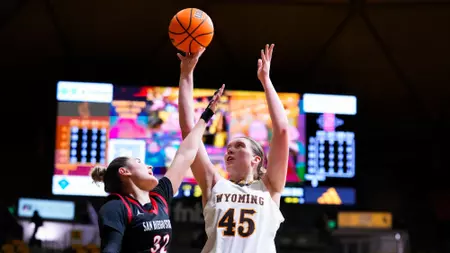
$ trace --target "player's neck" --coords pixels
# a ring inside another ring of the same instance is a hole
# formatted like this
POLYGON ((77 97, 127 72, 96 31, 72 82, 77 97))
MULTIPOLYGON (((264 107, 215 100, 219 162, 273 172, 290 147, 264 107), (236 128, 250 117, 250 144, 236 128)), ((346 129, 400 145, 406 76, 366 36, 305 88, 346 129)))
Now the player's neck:
POLYGON ((134 189, 130 192, 130 196, 131 196, 135 199, 142 205, 144 205, 150 202, 149 192, 141 190, 142 189, 134 189))
POLYGON ((249 175, 241 177, 236 177, 230 178, 230 181, 236 184, 241 185, 247 185, 251 184, 254 180, 254 178, 252 174, 249 174, 249 175))

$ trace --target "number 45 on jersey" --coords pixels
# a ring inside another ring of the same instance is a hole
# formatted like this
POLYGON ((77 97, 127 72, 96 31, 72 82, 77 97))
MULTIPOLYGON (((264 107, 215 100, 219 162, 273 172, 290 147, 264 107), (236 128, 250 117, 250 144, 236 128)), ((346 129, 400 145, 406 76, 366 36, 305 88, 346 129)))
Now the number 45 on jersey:
POLYGON ((243 209, 237 210, 234 208, 229 208, 223 215, 219 220, 218 224, 218 228, 223 228, 223 236, 236 236, 236 226, 237 228, 237 234, 241 237, 249 237, 254 233, 255 229, 255 223, 253 217, 256 211, 252 209, 243 209), (237 212, 239 217, 237 220, 239 224, 236 224, 235 216, 235 212, 237 212))

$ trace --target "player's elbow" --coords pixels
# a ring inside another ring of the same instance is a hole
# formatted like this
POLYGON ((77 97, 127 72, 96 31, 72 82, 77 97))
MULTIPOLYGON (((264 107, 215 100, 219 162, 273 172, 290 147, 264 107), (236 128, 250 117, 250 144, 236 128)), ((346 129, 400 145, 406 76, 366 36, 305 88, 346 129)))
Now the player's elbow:
POLYGON ((288 136, 288 127, 289 127, 288 123, 284 124, 280 124, 276 129, 274 127, 273 131, 273 135, 278 137, 279 138, 283 138, 283 137, 287 138, 288 136))
POLYGON ((178 150, 177 159, 182 164, 187 164, 190 166, 193 162, 195 158, 197 151, 193 149, 189 149, 185 150, 180 149, 178 150))
POLYGON ((183 138, 184 138, 191 132, 194 127, 195 126, 193 122, 184 121, 180 120, 180 127, 183 138))
POLYGON ((188 136, 192 129, 193 128, 181 128, 182 138, 184 139, 188 136))

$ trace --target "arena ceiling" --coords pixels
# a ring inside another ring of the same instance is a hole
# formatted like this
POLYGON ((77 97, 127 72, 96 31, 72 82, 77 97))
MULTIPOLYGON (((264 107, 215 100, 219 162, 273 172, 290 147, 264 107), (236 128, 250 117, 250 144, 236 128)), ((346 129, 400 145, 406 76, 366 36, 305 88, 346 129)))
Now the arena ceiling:
POLYGON ((123 1, 95 0, 5 0, 0 3, 0 64, 4 67, 21 67, 25 70, 44 69, 46 65, 52 66, 53 71, 63 76, 69 72, 72 76, 93 79, 136 77, 140 80, 152 79, 152 71, 171 73, 178 68, 174 49, 168 40, 167 29, 171 17, 179 10, 186 7, 197 7, 203 9, 212 17, 216 31, 214 39, 203 59, 199 71, 204 70, 202 76, 211 75, 207 80, 254 80, 254 69, 258 50, 267 42, 276 42, 276 52, 274 60, 274 76, 279 79, 284 90, 341 92, 358 95, 379 104, 401 107, 401 101, 409 101, 405 109, 414 104, 432 117, 435 113, 444 111, 445 102, 450 95, 450 14, 450 1, 421 2, 416 0, 369 0, 365 3, 340 0, 236 0, 182 1, 170 0, 154 2, 141 0, 123 1), (64 64, 77 68, 81 74, 63 69, 64 64))
POLYGON ((384 107, 383 113, 390 111, 394 114, 425 115, 428 120, 448 114, 450 91, 450 1, 388 0, 347 1, 343 0, 219 0, 180 1, 176 0, 156 1, 132 0, 128 1, 92 0, 5 0, 0 3, 0 65, 6 74, 27 78, 48 76, 84 80, 122 80, 126 82, 159 83, 170 75, 170 82, 175 82, 178 66, 174 47, 170 44, 167 33, 168 24, 171 18, 178 10, 188 7, 197 7, 203 9, 212 17, 216 32, 212 43, 205 54, 198 69, 198 75, 206 81, 199 85, 210 86, 223 81, 233 88, 242 87, 242 83, 251 82, 255 87, 255 68, 258 51, 265 43, 272 42, 277 43, 272 73, 280 90, 346 93, 355 94, 365 101, 370 101, 367 106, 384 107))

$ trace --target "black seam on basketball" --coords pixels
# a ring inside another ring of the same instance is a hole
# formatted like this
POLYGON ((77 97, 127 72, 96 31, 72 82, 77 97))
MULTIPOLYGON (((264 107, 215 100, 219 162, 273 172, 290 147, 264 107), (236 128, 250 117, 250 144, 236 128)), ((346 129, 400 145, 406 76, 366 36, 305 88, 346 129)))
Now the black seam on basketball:
POLYGON ((191 37, 192 37, 188 31, 191 25, 192 13, 193 9, 191 8, 190 12, 189 23, 187 28, 184 27, 184 26, 178 18, 177 14, 175 17, 175 18, 178 23, 184 31, 185 32, 180 33, 176 33, 169 31, 169 33, 176 34, 180 35, 186 33, 188 34, 188 36, 175 46, 177 46, 184 42, 188 37, 191 37))
MULTIPOLYGON (((191 41, 190 39, 189 45, 189 49, 188 47, 189 53, 192 53, 191 47, 194 40, 193 38, 191 41)), ((191 37, 192 37, 192 36, 191 35, 191 37)))
MULTIPOLYGON (((169 33, 176 35, 180 35, 186 33, 190 34, 183 26, 178 19, 177 20, 180 25, 184 30, 184 32, 173 32, 169 30, 169 33)), ((193 34, 204 22, 205 20, 206 22, 206 18, 204 18, 201 22, 192 32, 193 34)), ((188 28, 189 30, 189 27, 188 28)))
POLYGON ((190 37, 193 37, 189 35, 191 34, 187 33, 188 34, 182 41, 175 45, 175 47, 179 46, 180 45, 184 42, 190 37))
POLYGON ((205 19, 203 19, 197 27, 193 29, 194 30, 190 33, 188 34, 192 34, 204 23, 205 19))
POLYGON ((189 23, 187 28, 186 29, 178 18, 177 14, 175 17, 180 26, 184 29, 185 32, 189 34, 189 33, 188 31, 191 25, 191 18, 189 18, 189 23))
POLYGON ((191 29, 192 17, 192 7, 191 10, 189 13, 189 23, 187 28, 184 28, 183 24, 181 22, 178 18, 178 15, 175 15, 176 21, 177 19, 178 24, 180 24, 181 28, 183 28, 186 33, 189 34, 188 30, 189 30, 190 27, 191 29))
MULTIPOLYGON (((175 47, 179 46, 180 45, 184 42, 185 42, 188 37, 192 38, 189 45, 189 53, 193 53, 191 51, 191 46, 193 41, 197 42, 200 46, 205 47, 204 45, 197 40, 196 39, 197 37, 213 33, 213 32, 197 35, 198 36, 194 37, 190 34, 192 33, 186 32, 188 35, 187 37, 182 40, 182 41, 175 45, 175 47)), ((204 23, 205 19, 192 31, 194 32, 204 23)))
POLYGON ((191 52, 191 47, 193 41, 194 43, 194 41, 200 45, 202 47, 207 47, 205 46, 197 40, 195 39, 201 36, 203 36, 208 35, 214 33, 212 32, 209 33, 207 33, 201 34, 196 36, 195 38, 191 36, 193 38, 190 42, 189 47, 189 52, 191 52))
POLYGON ((190 9, 189 23, 188 28, 185 30, 189 30, 192 23, 192 18, 193 8, 190 9))
POLYGON ((205 46, 196 39, 196 38, 207 35, 212 34, 213 34, 213 32, 209 32, 209 33, 200 34, 195 37, 193 37, 193 40, 192 38, 191 43, 194 41, 198 43, 200 46, 205 47, 207 46, 205 46))
POLYGON ((213 32, 209 32, 209 33, 200 34, 198 35, 190 41, 189 48, 189 52, 191 52, 191 46, 193 41, 194 43, 194 41, 200 45, 200 46, 205 48, 207 46, 205 46, 197 40, 196 39, 196 38, 207 35, 212 34, 213 34, 213 32))
POLYGON ((176 19, 179 24, 181 27, 181 29, 182 27, 187 34, 188 32, 181 22, 178 18, 178 16, 176 16, 176 19))
MULTIPOLYGON (((195 37, 193 37, 191 33, 187 32, 192 39, 189 45, 189 51, 191 54, 191 49, 192 41, 193 41, 197 42, 200 46, 205 47, 204 45, 203 45, 198 41, 196 39, 199 35, 198 35, 195 37)), ((206 18, 204 18, 201 22, 192 32, 193 33, 205 22, 206 18)), ((204 35, 205 34, 200 34, 200 35, 204 35)))

